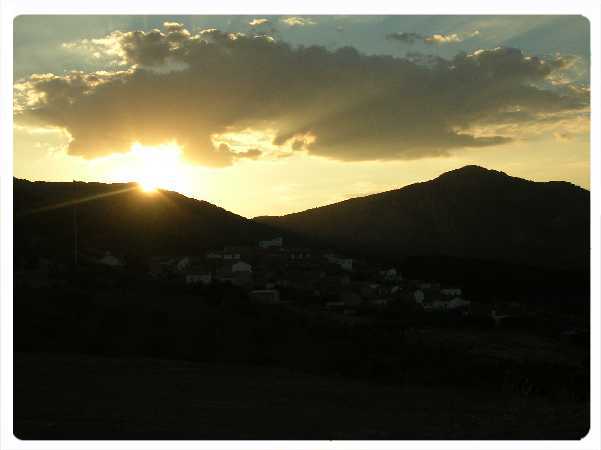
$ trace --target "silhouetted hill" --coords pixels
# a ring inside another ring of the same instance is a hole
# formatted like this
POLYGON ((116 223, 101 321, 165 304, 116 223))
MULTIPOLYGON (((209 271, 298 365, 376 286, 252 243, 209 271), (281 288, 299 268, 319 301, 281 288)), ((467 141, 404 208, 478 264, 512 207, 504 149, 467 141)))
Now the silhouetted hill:
POLYGON ((557 269, 580 270, 588 268, 589 252, 589 209, 590 195, 588 191, 566 182, 536 182, 509 176, 505 173, 476 166, 468 166, 442 174, 434 180, 410 185, 400 189, 354 199, 279 217, 255 217, 256 222, 273 225, 282 229, 311 235, 339 248, 390 259, 402 259, 410 257, 435 256, 499 262, 557 269))
POLYGON ((273 237, 273 232, 269 226, 257 223, 206 202, 193 199, 172 191, 161 191, 150 194, 140 191, 134 183, 120 184, 53 182, 36 182, 14 179, 14 232, 15 258, 29 255, 58 257, 69 261, 73 252, 74 209, 76 212, 79 246, 82 251, 90 249, 111 252, 116 255, 132 258, 154 256, 187 255, 228 244, 250 244, 259 239, 273 237))

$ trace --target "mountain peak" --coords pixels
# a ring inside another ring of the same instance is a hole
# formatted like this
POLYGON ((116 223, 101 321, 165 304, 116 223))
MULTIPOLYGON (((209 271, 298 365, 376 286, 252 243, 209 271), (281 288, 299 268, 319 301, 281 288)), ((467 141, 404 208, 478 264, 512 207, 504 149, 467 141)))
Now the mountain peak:
POLYGON ((484 175, 505 176, 509 176, 503 172, 490 169, 476 165, 468 165, 443 173, 437 178, 456 176, 479 176, 484 175))
POLYGON ((340 248, 349 248, 361 253, 391 258, 406 256, 440 255, 448 257, 501 262, 511 264, 579 270, 587 264, 589 200, 588 191, 562 183, 536 182, 474 165, 469 165, 445 173, 433 180, 417 183, 395 190, 354 199, 277 218, 265 218, 260 221, 288 231, 315 236, 340 248))

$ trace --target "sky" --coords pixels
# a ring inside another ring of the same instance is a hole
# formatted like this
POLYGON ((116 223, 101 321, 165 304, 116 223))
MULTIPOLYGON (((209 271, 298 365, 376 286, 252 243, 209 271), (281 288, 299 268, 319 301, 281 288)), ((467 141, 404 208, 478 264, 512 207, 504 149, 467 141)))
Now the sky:
POLYGON ((209 202, 246 217, 285 214, 431 179, 445 172, 471 163, 537 181, 562 180, 589 188, 589 23, 581 16, 18 16, 14 22, 14 176, 31 180, 64 181, 139 182, 145 189, 166 188, 209 202))

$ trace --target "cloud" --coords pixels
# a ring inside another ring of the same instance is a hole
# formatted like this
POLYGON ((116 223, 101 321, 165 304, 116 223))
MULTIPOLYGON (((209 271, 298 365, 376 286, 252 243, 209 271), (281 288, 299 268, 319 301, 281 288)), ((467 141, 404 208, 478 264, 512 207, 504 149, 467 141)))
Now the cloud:
POLYGON ((296 27, 309 26, 316 25, 316 22, 309 18, 303 17, 288 17, 281 19, 281 23, 282 22, 291 27, 296 27))
POLYGON ((261 150, 254 148, 256 149, 250 149, 246 151, 238 153, 237 153, 236 157, 239 158, 258 159, 262 154, 261 150))
POLYGON ((409 44, 413 44, 419 40, 423 40, 423 35, 413 32, 393 32, 395 33, 390 33, 386 35, 386 39, 391 40, 398 41, 402 43, 409 44))
POLYGON ((254 148, 242 151, 237 151, 232 149, 229 145, 225 143, 221 143, 218 147, 219 152, 228 155, 232 160, 239 159, 258 159, 262 154, 261 150, 254 148))
POLYGON ((550 80, 570 65, 570 59, 560 55, 546 59, 524 55, 520 50, 508 48, 483 49, 450 58, 404 58, 363 54, 350 47, 329 50, 319 46, 303 47, 238 33, 228 33, 213 29, 191 32, 178 24, 168 24, 163 30, 114 32, 97 42, 87 41, 81 45, 96 45, 95 51, 105 51, 101 56, 115 58, 122 70, 91 72, 72 71, 61 75, 38 73, 15 85, 15 120, 18 125, 61 129, 70 135, 69 154, 92 158, 130 150, 133 141, 151 147, 176 140, 188 162, 217 167, 231 165, 239 158, 261 158, 299 152, 344 161, 412 159, 447 155, 456 149, 497 145, 528 137, 523 130, 559 132, 573 121, 588 121, 589 89, 569 83, 554 85, 550 80), (220 145, 219 136, 247 136, 269 136, 270 150, 265 154, 258 138, 236 148, 220 145))
POLYGON ((456 33, 445 34, 441 33, 437 33, 429 35, 425 35, 414 32, 400 32, 390 33, 386 35, 386 39, 400 42, 402 43, 411 45, 418 41, 419 41, 425 44, 446 44, 459 43, 465 40, 476 36, 480 34, 479 30, 475 30, 475 31, 461 35, 456 33))
POLYGON ((423 37, 423 42, 427 44, 438 43, 436 44, 456 43, 464 41, 457 33, 453 33, 451 34, 434 34, 430 36, 423 37))
POLYGON ((184 32, 185 28, 183 24, 176 22, 164 22, 163 25, 165 29, 168 33, 177 32, 184 32))
POLYGON ((270 24, 272 22, 268 19, 266 18, 256 18, 249 22, 249 26, 254 27, 270 24))
POLYGON ((566 132, 561 132, 557 131, 559 132, 554 132, 553 135, 554 138, 560 141, 567 141, 571 140, 573 136, 570 133, 566 132))

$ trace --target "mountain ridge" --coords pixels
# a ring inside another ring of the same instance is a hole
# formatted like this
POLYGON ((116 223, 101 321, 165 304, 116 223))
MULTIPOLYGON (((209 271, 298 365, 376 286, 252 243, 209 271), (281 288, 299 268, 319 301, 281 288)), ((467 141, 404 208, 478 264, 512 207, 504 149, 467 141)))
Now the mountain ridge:
POLYGON ((432 180, 411 184, 402 188, 350 199, 336 203, 281 216, 258 216, 254 220, 284 230, 311 235, 340 248, 352 249, 362 254, 383 255, 388 257, 437 256, 490 260, 563 269, 579 269, 588 267, 590 192, 568 182, 539 182, 511 176, 506 173, 477 166, 466 166, 442 174, 432 180))
POLYGON ((53 257, 68 261, 73 250, 74 228, 77 221, 78 238, 81 249, 90 248, 106 250, 118 255, 129 255, 143 259, 153 256, 197 254, 229 244, 251 244, 260 239, 271 238, 275 232, 269 225, 260 224, 205 201, 187 197, 174 191, 162 190, 150 194, 142 192, 136 183, 36 182, 13 178, 13 199, 15 256, 32 255, 53 257))
POLYGON ((403 189, 424 184, 435 180, 451 178, 458 175, 467 174, 492 174, 506 177, 510 179, 524 181, 529 183, 566 185, 581 191, 590 192, 590 191, 569 181, 560 180, 538 181, 531 180, 519 177, 512 176, 502 171, 491 169, 476 165, 467 165, 443 173, 429 180, 412 183, 400 187, 379 192, 345 199, 341 201, 313 207, 305 210, 279 215, 261 215, 252 217, 252 220, 260 220, 264 218, 271 218, 284 217, 302 213, 343 203, 384 195, 393 192, 399 191, 403 189))
POLYGON ((277 235, 296 237, 353 255, 389 261, 426 256, 486 260, 558 269, 579 270, 588 268, 590 192, 568 182, 538 182, 510 176, 502 172, 471 165, 444 173, 433 179, 400 188, 281 216, 264 216, 248 219, 209 202, 188 197, 176 192, 163 190, 153 194, 142 193, 135 183, 35 182, 14 178, 15 248, 26 253, 37 246, 47 253, 69 253, 73 234, 73 211, 77 209, 82 245, 149 255, 201 252, 228 244, 248 244, 277 235), (94 201, 74 202, 82 197, 94 201))

